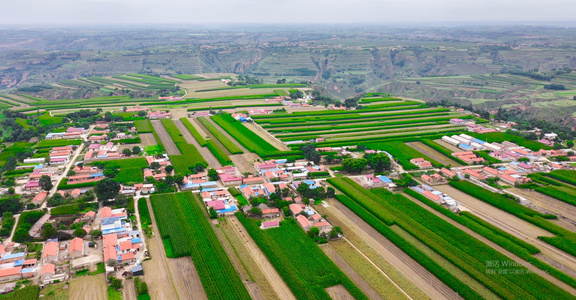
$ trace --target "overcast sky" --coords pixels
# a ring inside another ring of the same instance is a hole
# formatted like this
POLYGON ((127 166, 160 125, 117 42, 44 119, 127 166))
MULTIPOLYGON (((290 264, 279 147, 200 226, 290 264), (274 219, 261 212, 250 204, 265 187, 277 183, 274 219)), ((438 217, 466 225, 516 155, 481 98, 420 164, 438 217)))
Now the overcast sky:
POLYGON ((24 25, 53 24, 155 24, 163 23, 180 24, 247 23, 383 23, 457 22, 474 23, 499 22, 574 22, 576 18, 576 3, 572 0, 482 0, 478 1, 468 0, 204 0, 200 1, 196 0, 0 0, 0 24, 20 24, 24 25))

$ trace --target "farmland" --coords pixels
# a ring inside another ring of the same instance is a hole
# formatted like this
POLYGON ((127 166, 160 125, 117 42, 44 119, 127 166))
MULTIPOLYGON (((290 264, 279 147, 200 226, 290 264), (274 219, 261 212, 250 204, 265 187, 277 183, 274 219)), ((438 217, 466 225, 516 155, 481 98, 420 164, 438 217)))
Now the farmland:
POLYGON ((419 102, 394 99, 394 101, 387 101, 383 104, 378 104, 374 102, 357 110, 338 110, 304 111, 293 112, 289 114, 258 115, 251 117, 261 126, 283 142, 312 140, 323 137, 324 142, 319 142, 318 145, 333 146, 344 146, 356 143, 376 142, 392 138, 405 139, 419 136, 436 135, 440 132, 455 132, 461 130, 462 126, 456 126, 449 123, 450 118, 470 118, 443 108, 431 108, 424 104, 419 102), (360 130, 362 135, 357 135, 360 130))
MULTIPOLYGON (((469 285, 455 278, 448 280, 452 275, 442 272, 443 268, 437 265, 427 263, 428 269, 436 273, 439 278, 462 294, 467 293, 474 294, 494 293, 505 298, 523 294, 527 297, 543 297, 542 291, 546 290, 564 293, 565 296, 570 297, 566 292, 537 275, 520 279, 512 274, 488 275, 485 271, 487 261, 495 259, 503 261, 511 261, 511 259, 505 256, 439 218, 431 214, 416 204, 400 195, 395 195, 383 190, 378 190, 371 192, 366 191, 348 179, 328 179, 333 184, 351 198, 343 197, 338 198, 346 205, 352 208, 366 220, 370 220, 372 226, 378 226, 380 232, 391 239, 398 245, 409 242, 393 225, 397 225, 404 231, 408 232, 437 253, 468 274, 476 281, 481 283, 491 291, 471 289, 469 285), (417 224, 426 224, 425 228, 417 224), (428 228, 435 228, 430 232, 428 228), (440 239, 443 243, 437 243, 440 239), (465 259, 468 255, 470 259, 465 259)), ((426 262, 425 255, 412 251, 414 257, 419 257, 421 263, 426 262)), ((404 251, 411 248, 405 246, 404 251)))
POLYGON ((204 118, 200 118, 198 119, 227 150, 232 154, 240 154, 244 152, 239 148, 231 141, 212 123, 206 119, 204 118))
POLYGON ((151 201, 162 239, 168 239, 176 257, 191 256, 209 299, 250 299, 249 295, 221 245, 195 196, 188 192, 181 193, 152 196, 151 201))
POLYGON ((255 220, 247 218, 239 212, 237 217, 260 248, 271 262, 298 299, 331 299, 324 289, 341 283, 356 299, 368 299, 337 266, 324 254, 295 222, 287 220, 282 226, 264 231, 260 230, 255 220), (292 252, 282 250, 285 244, 291 245, 292 252), (295 258, 291 255, 295 253, 308 253, 295 258))
POLYGON ((119 171, 116 175, 114 179, 119 182, 125 184, 135 183, 139 183, 144 182, 143 173, 142 169, 148 167, 148 165, 145 158, 140 157, 138 158, 128 158, 120 160, 116 160, 104 161, 99 162, 96 164, 102 164, 109 168, 119 169, 119 171))
POLYGON ((182 134, 172 119, 163 119, 162 124, 179 151, 178 154, 174 154, 170 155, 170 158, 177 174, 185 174, 190 173, 190 168, 194 167, 198 164, 208 165, 206 161, 202 156, 194 145, 188 143, 182 135, 182 134))

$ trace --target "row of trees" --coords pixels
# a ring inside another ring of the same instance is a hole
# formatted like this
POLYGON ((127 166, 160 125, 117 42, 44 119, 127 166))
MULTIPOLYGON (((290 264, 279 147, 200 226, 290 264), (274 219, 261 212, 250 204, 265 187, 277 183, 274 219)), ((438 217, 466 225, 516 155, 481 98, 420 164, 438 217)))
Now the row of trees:
POLYGON ((343 170, 350 173, 360 173, 365 170, 369 167, 377 173, 383 172, 391 169, 391 160, 386 154, 382 153, 375 153, 373 154, 367 154, 362 158, 348 158, 343 160, 342 163, 343 170))

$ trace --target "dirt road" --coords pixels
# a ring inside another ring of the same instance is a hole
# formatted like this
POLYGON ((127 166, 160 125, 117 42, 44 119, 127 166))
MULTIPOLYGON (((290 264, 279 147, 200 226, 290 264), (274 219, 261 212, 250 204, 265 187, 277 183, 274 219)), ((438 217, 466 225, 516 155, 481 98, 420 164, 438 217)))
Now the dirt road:
POLYGON ((420 142, 409 142, 405 144, 411 147, 429 157, 435 160, 444 165, 450 165, 454 167, 461 166, 459 163, 449 158, 430 147, 420 142))
POLYGON ((107 300, 107 286, 105 276, 104 274, 98 274, 100 275, 88 276, 74 279, 70 281, 69 292, 69 299, 75 299, 98 300, 107 300))
POLYGON ((244 228, 235 216, 227 217, 227 221, 231 223, 234 230, 243 242, 251 256, 265 276, 268 282, 272 287, 280 299, 296 299, 292 292, 264 254, 259 248, 253 240, 247 233, 244 228))
POLYGON ((288 147, 282 142, 277 139, 271 134, 264 129, 259 125, 255 123, 244 123, 247 128, 248 128, 258 135, 263 139, 279 150, 284 151, 290 151, 290 148, 288 147))
POLYGON ((324 244, 319 246, 324 252, 344 273, 367 295, 369 299, 383 299, 372 287, 368 282, 361 277, 361 275, 356 272, 337 252, 330 244, 324 244))
POLYGON ((502 229, 535 246, 541 250, 541 254, 537 257, 554 266, 560 267, 566 272, 570 274, 576 274, 576 257, 568 254, 547 243, 542 241, 537 238, 539 236, 556 236, 547 231, 518 218, 484 202, 468 195, 448 185, 434 186, 438 190, 442 191, 461 203, 461 205, 486 221, 502 229))
POLYGON ((526 198, 531 201, 532 206, 537 210, 557 215, 559 217, 558 224, 568 229, 569 230, 576 231, 576 207, 565 202, 553 198, 538 192, 524 189, 511 188, 510 191, 526 198))
MULTIPOLYGON (((335 225, 341 224, 357 235, 372 249, 380 255, 406 278, 428 296, 432 299, 459 299, 457 293, 450 288, 405 253, 394 244, 383 236, 349 209, 337 201, 333 200, 328 200, 329 207, 318 206, 319 210, 328 215, 328 219, 335 225)), ((409 290, 405 291, 413 297, 415 293, 409 290)), ((397 284, 404 288, 404 284, 398 281, 397 284)))
POLYGON ((177 147, 167 131, 163 125, 160 120, 152 120, 151 123, 160 139, 168 155, 181 155, 180 151, 177 147))
POLYGON ((135 288, 134 279, 125 279, 123 283, 124 300, 137 300, 137 297, 135 288))
POLYGON ((208 163, 211 168, 219 168, 223 166, 220 163, 208 148, 200 146, 198 142, 193 136, 180 119, 176 119, 178 120, 173 120, 187 142, 193 145, 198 149, 200 153, 208 163))
POLYGON ((157 145, 157 142, 153 134, 154 133, 142 133, 138 135, 140 137, 141 141, 141 143, 140 143, 143 147, 153 145, 157 145))

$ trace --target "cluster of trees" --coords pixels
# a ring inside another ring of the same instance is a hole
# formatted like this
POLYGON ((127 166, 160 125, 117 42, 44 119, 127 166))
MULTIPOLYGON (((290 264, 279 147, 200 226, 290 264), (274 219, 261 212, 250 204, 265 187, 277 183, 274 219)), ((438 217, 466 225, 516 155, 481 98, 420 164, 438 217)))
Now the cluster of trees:
POLYGON ((75 203, 76 202, 80 204, 81 208, 78 209, 82 210, 86 207, 83 206, 84 203, 94 201, 95 199, 95 195, 93 191, 89 190, 76 199, 72 197, 68 194, 62 195, 58 193, 54 194, 47 202, 47 206, 51 207, 64 205, 65 204, 75 203))
POLYGON ((382 153, 366 154, 363 158, 347 158, 342 161, 342 166, 344 171, 351 173, 360 173, 365 170, 369 167, 378 173, 391 169, 391 160, 386 154, 382 153))
POLYGON ((304 97, 304 93, 302 91, 298 90, 294 90, 290 92, 289 97, 292 99, 297 99, 302 98, 304 97))
POLYGON ((229 85, 234 86, 251 85, 256 84, 260 84, 263 82, 262 79, 260 79, 254 76, 246 75, 238 75, 237 80, 232 83, 231 81, 229 84, 229 85))
POLYGON ((325 199, 328 197, 334 197, 335 193, 334 189, 330 187, 325 191, 324 188, 320 187, 312 188, 306 183, 303 182, 298 185, 297 191, 303 198, 303 202, 307 204, 308 204, 309 199, 325 199))
POLYGON ((566 87, 564 85, 560 84, 550 84, 548 85, 544 85, 545 90, 546 89, 553 90, 566 90, 566 87))
MULTIPOLYGON (((526 119, 521 117, 521 111, 514 109, 506 110, 500 107, 495 115, 495 118, 506 121, 512 121, 518 124, 514 128, 521 130, 531 130, 538 127, 543 132, 552 132, 557 133, 560 140, 570 140, 576 138, 576 131, 572 131, 570 126, 560 124, 540 119, 526 119)), ((520 135, 528 139, 535 140, 539 137, 534 133, 524 133, 510 130, 506 133, 520 135)))
POLYGON ((300 147, 300 148, 304 153, 305 156, 307 160, 314 162, 314 164, 319 164, 321 160, 321 155, 317 150, 316 152, 316 147, 312 144, 310 143, 305 145, 300 147))
POLYGON ((25 129, 22 125, 17 123, 18 118, 26 120, 30 117, 29 116, 20 112, 9 110, 3 110, 2 114, 5 118, 0 123, 1 127, 0 131, 0 135, 2 135, 4 129, 11 128, 8 135, 4 139, 9 142, 23 141, 27 141, 34 137, 39 137, 39 132, 33 128, 25 129))
POLYGON ((103 111, 102 108, 97 108, 97 109, 93 111, 89 109, 84 109, 70 113, 66 115, 66 118, 74 122, 82 122, 98 115, 103 111))
POLYGON ((319 228, 315 227, 313 227, 309 230, 307 234, 311 238, 318 244, 322 244, 327 243, 327 239, 333 239, 339 237, 339 235, 343 234, 342 230, 339 226, 334 226, 329 233, 320 233, 320 232, 319 228))

